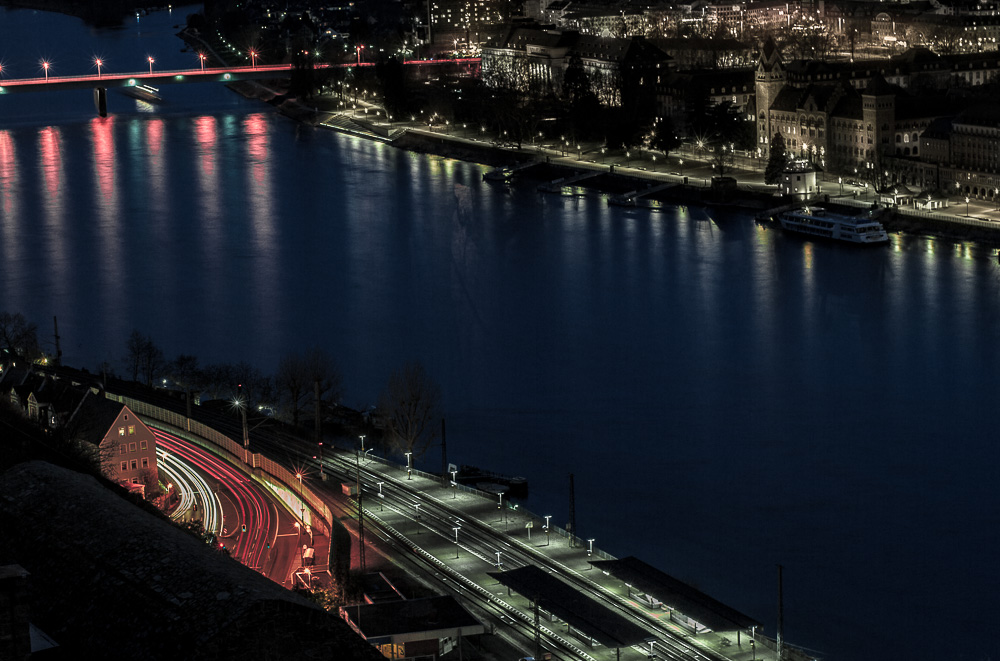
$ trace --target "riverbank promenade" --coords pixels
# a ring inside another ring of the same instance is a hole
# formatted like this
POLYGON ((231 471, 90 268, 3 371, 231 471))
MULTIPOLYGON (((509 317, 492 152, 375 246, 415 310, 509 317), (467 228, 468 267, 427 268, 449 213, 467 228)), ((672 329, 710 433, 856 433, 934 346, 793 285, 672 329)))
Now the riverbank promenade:
MULTIPOLYGON (((611 173, 645 182, 649 186, 668 183, 685 184, 695 189, 708 189, 719 174, 710 152, 694 143, 687 143, 667 155, 647 149, 612 150, 597 142, 569 142, 565 137, 540 135, 528 143, 513 145, 483 127, 443 122, 432 124, 418 120, 389 121, 384 109, 376 104, 360 100, 353 101, 349 110, 344 102, 328 95, 312 102, 310 123, 330 129, 389 142, 406 133, 438 145, 440 154, 468 159, 470 152, 480 151, 484 162, 494 162, 502 153, 512 162, 539 161, 573 170, 611 173)), ((932 210, 917 209, 910 205, 893 206, 902 217, 951 223, 959 235, 965 230, 996 232, 1000 241, 1000 203, 958 196, 946 197, 945 206, 932 210)), ((821 172, 817 176, 817 197, 829 197, 829 201, 861 206, 879 202, 879 196, 871 185, 867 185, 855 176, 842 176, 821 172)), ((764 183, 766 160, 737 149, 722 174, 735 178, 740 190, 762 195, 775 195, 778 206, 777 186, 764 183)))

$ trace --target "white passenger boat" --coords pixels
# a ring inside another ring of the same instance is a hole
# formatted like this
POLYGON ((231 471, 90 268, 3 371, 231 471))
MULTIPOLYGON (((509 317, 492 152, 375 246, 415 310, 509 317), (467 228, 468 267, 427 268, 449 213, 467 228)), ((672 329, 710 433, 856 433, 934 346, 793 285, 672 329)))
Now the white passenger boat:
POLYGON ((876 216, 876 210, 864 210, 856 215, 849 215, 833 212, 825 208, 807 206, 802 208, 781 212, 777 217, 783 229, 813 236, 833 239, 853 243, 872 244, 888 242, 888 235, 876 216))

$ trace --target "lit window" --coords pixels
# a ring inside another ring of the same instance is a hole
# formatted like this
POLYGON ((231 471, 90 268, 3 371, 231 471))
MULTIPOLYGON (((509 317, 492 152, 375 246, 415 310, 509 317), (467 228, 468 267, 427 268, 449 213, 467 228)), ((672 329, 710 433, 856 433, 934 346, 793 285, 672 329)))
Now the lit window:
POLYGON ((135 427, 134 425, 130 425, 128 428, 128 434, 130 435, 134 435, 135 433, 135 427))
POLYGON ((119 435, 121 436, 125 436, 125 427, 120 427, 119 430, 119 435))

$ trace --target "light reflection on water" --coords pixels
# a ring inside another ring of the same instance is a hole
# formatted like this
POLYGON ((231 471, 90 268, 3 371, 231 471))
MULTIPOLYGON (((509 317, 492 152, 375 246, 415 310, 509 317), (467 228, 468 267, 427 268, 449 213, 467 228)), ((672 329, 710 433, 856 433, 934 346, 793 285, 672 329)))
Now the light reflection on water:
MULTIPOLYGON (((482 168, 322 133, 305 133, 268 113, 170 119, 131 117, 0 133, 0 176, 4 181, 4 306, 43 320, 56 313, 72 338, 65 360, 88 367, 119 353, 132 326, 152 335, 168 354, 195 353, 205 362, 248 360, 271 372, 282 352, 318 344, 340 359, 348 384, 348 405, 372 403, 388 371, 407 359, 421 358, 445 387, 451 448, 463 460, 530 477, 533 507, 559 512, 565 502, 565 474, 576 472, 582 525, 605 535, 604 549, 637 554, 768 622, 772 565, 781 560, 811 598, 802 606, 800 640, 864 659, 864 641, 829 636, 829 621, 850 628, 853 619, 879 617, 904 631, 876 600, 858 605, 855 592, 886 587, 862 570, 855 582, 840 575, 844 564, 864 565, 865 548, 886 543, 885 529, 917 545, 918 532, 885 523, 919 514, 925 527, 941 526, 948 514, 934 503, 943 498, 967 513, 959 483, 936 477, 938 447, 955 429, 949 410, 961 411, 966 456, 955 470, 956 481, 989 465, 996 451, 969 441, 992 426, 998 283, 993 255, 975 247, 932 251, 933 240, 894 236, 892 249, 857 250, 790 237, 740 215, 693 208, 654 213, 610 208, 603 198, 540 196, 529 183, 504 192, 481 181, 482 168), (89 177, 68 177, 65 146, 89 141, 89 177), (16 168, 18 145, 38 144, 25 169, 16 168), (610 483, 633 506, 623 512, 605 497, 610 483), (93 256, 104 266, 89 280, 75 275, 93 256), (6 283, 22 283, 42 274, 45 282, 30 293, 6 283), (932 495, 921 486, 932 478, 940 485, 932 495)), ((892 562, 917 571, 924 556, 902 550, 892 562)))
MULTIPOLYGON (((991 562, 998 544, 994 428, 1000 276, 995 254, 976 246, 893 234, 890 248, 859 251, 790 237, 738 215, 693 207, 650 213, 609 208, 601 198, 542 196, 528 183, 504 192, 481 181, 484 167, 396 151, 380 144, 305 129, 214 87, 164 89, 170 102, 145 113, 113 94, 109 121, 78 113, 52 127, 0 128, 0 309, 21 311, 42 327, 58 314, 68 363, 94 369, 102 359, 116 361, 133 326, 152 336, 168 356, 193 352, 205 363, 246 360, 272 372, 283 352, 319 344, 342 363, 349 406, 373 403, 389 371, 408 359, 421 358, 446 392, 450 458, 530 478, 532 508, 565 524, 567 472, 576 473, 578 522, 602 549, 640 557, 773 626, 773 564, 785 564, 788 638, 842 659, 998 657, 990 620, 1000 588, 991 562), (185 111, 183 94, 214 99, 207 110, 185 111), (926 636, 926 622, 940 622, 950 636, 926 636)), ((37 123, 35 105, 92 114, 89 98, 68 95, 4 100, 5 118, 37 123)))

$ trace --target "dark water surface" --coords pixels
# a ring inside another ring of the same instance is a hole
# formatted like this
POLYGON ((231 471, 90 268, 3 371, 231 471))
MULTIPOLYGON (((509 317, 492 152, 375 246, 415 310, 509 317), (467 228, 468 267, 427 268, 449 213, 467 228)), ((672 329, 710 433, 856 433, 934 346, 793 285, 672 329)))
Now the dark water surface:
MULTIPOLYGON (((603 199, 541 196, 528 184, 506 195, 481 181, 482 168, 300 127, 218 86, 164 86, 167 103, 157 108, 111 93, 111 117, 98 119, 85 91, 0 96, 0 309, 24 312, 48 336, 52 316, 58 314, 66 363, 94 369, 103 359, 118 363, 132 327, 151 334, 168 356, 193 352, 205 363, 246 360, 272 372, 283 352, 321 345, 340 360, 350 406, 372 403, 391 369, 419 358, 444 388, 451 460, 530 478, 530 509, 566 524, 568 472, 576 473, 579 533, 618 557, 632 553, 764 622, 774 635, 776 564, 785 565, 786 637, 834 659, 987 659, 1000 657, 996 419, 1000 272, 994 253, 974 245, 895 235, 888 248, 868 250, 809 242, 756 226, 747 217, 693 208, 657 214, 608 208, 603 199)), ((34 76, 38 57, 51 57, 61 73, 86 73, 93 53, 106 57, 109 70, 142 70, 148 52, 167 68, 198 64, 172 35, 185 13, 157 14, 119 30, 92 31, 73 19, 25 11, 0 12, 4 71, 34 76)))

